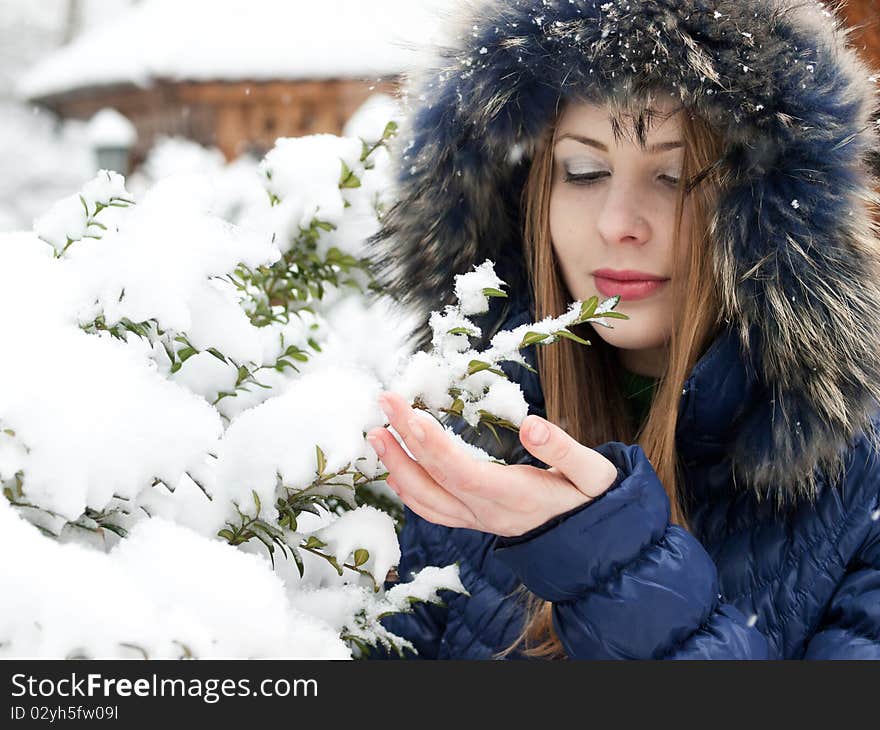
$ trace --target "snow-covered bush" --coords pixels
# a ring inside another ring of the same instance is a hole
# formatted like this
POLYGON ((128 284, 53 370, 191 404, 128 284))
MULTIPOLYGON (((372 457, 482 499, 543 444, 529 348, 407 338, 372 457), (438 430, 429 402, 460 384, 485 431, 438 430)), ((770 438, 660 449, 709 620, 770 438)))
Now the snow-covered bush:
POLYGON ((504 360, 521 361, 520 347, 573 336, 567 326, 614 316, 614 301, 577 303, 562 317, 495 335, 487 351, 472 351, 468 336, 478 332, 469 317, 486 310, 489 297, 505 295, 489 261, 458 279, 458 303, 432 315, 434 350, 412 355, 401 335, 413 323, 387 299, 367 308, 364 293, 375 286, 363 250, 390 200, 386 140, 395 130, 391 124, 377 143, 326 135, 280 140, 258 167, 265 187, 264 209, 237 224, 224 219, 213 177, 195 173, 165 176, 136 201, 120 175, 104 170, 78 193, 61 200, 27 232, 0 236, 0 264, 10 276, 0 292, 0 330, 8 352, 0 362, 0 550, 7 556, 0 574, 0 656, 352 657, 376 642, 399 651, 409 643, 387 632, 378 620, 387 613, 409 610, 414 601, 440 601, 439 590, 464 591, 455 566, 425 569, 385 592, 384 579, 401 558, 396 534, 401 504, 384 483, 385 471, 364 438, 367 430, 386 423, 376 401, 381 389, 396 390, 435 415, 454 414, 477 426, 516 428, 527 412, 522 393, 497 366, 504 360))

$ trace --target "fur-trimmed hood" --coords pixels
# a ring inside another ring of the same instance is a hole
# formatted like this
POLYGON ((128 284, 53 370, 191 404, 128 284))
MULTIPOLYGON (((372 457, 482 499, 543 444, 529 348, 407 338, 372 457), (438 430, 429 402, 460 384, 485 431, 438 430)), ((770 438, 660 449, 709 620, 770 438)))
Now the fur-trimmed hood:
MULTIPOLYGON (((574 96, 602 100, 660 87, 715 125, 726 141, 720 169, 726 186, 714 217, 714 269, 724 317, 740 341, 744 360, 751 363, 773 401, 766 443, 739 443, 741 470, 759 492, 813 497, 815 470, 841 467, 840 454, 859 432, 869 432, 880 393, 880 242, 871 218, 877 183, 868 160, 878 149, 876 124, 877 90, 869 70, 846 44, 847 32, 829 7, 807 0, 497 0, 463 3, 451 41, 411 83, 409 114, 395 143, 400 201, 388 212, 376 241, 379 282, 396 297, 426 313, 452 301, 453 277, 490 258, 499 263, 499 274, 513 288, 524 286, 519 198, 533 149, 563 98, 574 96)), ((427 342, 427 329, 418 332, 420 346, 427 342)))

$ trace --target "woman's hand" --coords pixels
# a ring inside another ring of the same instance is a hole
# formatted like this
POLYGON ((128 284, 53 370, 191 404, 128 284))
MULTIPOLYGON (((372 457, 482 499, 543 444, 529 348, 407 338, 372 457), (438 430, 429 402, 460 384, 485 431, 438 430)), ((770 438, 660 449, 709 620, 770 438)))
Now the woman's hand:
POLYGON ((380 395, 379 402, 390 422, 416 460, 412 459, 385 428, 372 429, 366 437, 389 472, 387 483, 410 509, 428 521, 451 527, 464 527, 504 536, 520 535, 605 492, 617 478, 617 468, 598 452, 579 443, 557 426, 535 415, 526 416, 520 429, 520 439, 527 451, 551 467, 546 469, 525 465, 504 465, 475 459, 457 445, 432 416, 412 409, 404 398, 391 392, 380 395))

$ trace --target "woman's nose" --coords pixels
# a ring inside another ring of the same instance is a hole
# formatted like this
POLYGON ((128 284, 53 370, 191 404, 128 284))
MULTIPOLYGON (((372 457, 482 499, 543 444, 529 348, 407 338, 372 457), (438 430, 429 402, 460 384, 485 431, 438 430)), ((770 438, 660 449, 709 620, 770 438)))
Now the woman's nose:
POLYGON ((640 202, 638 192, 630 186, 611 184, 599 214, 597 224, 600 235, 610 244, 623 243, 643 244, 649 240, 651 235, 651 228, 644 215, 644 206, 640 202))

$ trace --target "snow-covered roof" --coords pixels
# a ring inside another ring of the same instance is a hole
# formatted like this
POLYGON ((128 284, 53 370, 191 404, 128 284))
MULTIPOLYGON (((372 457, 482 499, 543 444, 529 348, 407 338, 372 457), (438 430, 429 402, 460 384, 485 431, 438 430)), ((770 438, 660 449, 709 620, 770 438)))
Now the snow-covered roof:
POLYGON ((418 49, 435 38, 441 17, 454 12, 454 0, 174 0, 144 0, 115 20, 87 32, 49 56, 22 76, 16 91, 23 97, 33 99, 88 87, 131 83, 146 87, 155 79, 188 80, 241 80, 357 78, 401 73, 416 61, 418 49))

